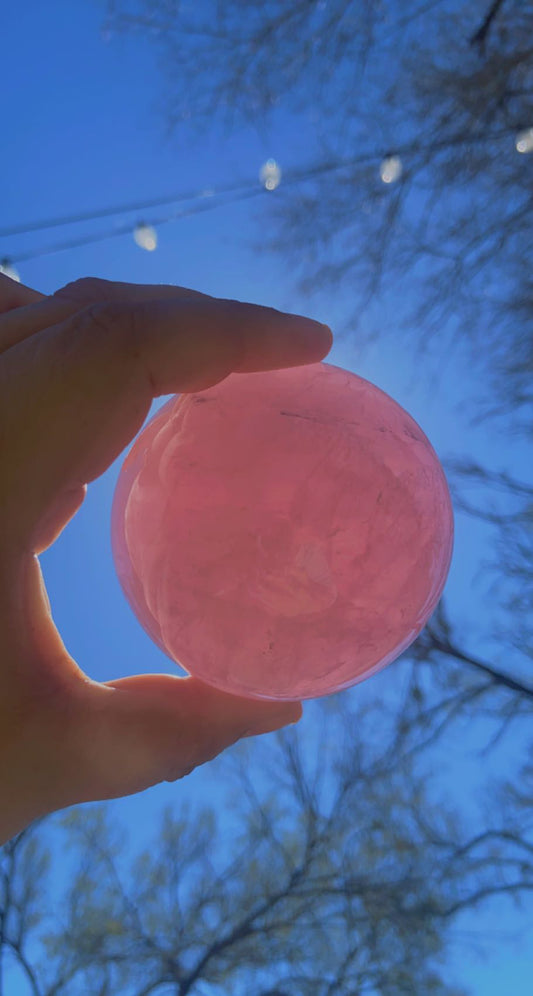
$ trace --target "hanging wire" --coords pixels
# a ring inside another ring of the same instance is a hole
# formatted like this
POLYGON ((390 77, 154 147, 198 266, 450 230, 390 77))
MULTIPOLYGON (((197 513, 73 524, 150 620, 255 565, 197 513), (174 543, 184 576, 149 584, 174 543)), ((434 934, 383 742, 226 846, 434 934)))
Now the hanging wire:
MULTIPOLYGON (((94 243, 103 241, 134 232, 137 227, 137 223, 128 222, 116 227, 111 231, 102 232, 70 240, 39 249, 7 256, 8 263, 17 263, 94 243)), ((181 209, 169 215, 157 218, 150 218, 150 226, 155 227, 169 223, 177 219, 192 216, 219 207, 223 204, 234 203, 255 197, 265 191, 247 188, 247 190, 215 203, 209 200, 188 209, 181 209)))
MULTIPOLYGON (((206 192, 200 192, 196 189, 188 193, 181 192, 165 197, 100 209, 96 211, 88 211, 72 215, 66 215, 42 220, 37 222, 4 228, 0 228, 0 237, 4 237, 37 231, 47 228, 57 227, 80 222, 136 211, 171 203, 184 203, 206 196, 206 192)), ((234 184, 217 188, 217 194, 235 193, 245 189, 249 189, 249 184, 234 184)))
MULTIPOLYGON (((261 196, 277 188, 278 184, 266 183, 263 178, 263 185, 236 183, 214 188, 123 205, 43 220, 37 222, 0 229, 0 237, 37 231, 50 227, 58 227, 79 222, 92 220, 132 211, 140 211, 150 207, 162 206, 169 203, 181 205, 193 201, 191 208, 180 209, 162 217, 146 219, 153 228, 179 219, 208 211, 230 203, 235 203, 261 196)), ((288 175, 284 173, 281 188, 285 188, 360 165, 377 164, 383 179, 383 163, 393 159, 402 164, 402 170, 396 170, 398 179, 405 174, 405 159, 427 149, 421 142, 381 154, 373 152, 300 170, 288 175)), ((134 232, 139 223, 129 221, 108 231, 85 236, 26 252, 14 254, 2 253, 3 263, 8 265, 103 241, 134 232)), ((502 139, 508 140, 510 133, 506 130, 490 134, 464 134, 432 143, 432 152, 457 146, 502 139)), ((272 164, 275 160, 268 160, 266 165, 272 164)))

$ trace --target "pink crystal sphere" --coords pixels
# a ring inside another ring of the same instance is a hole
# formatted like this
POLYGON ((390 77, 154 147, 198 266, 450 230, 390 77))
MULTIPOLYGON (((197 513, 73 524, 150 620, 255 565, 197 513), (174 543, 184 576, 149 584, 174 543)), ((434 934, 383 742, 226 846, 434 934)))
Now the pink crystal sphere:
POLYGON ((227 692, 257 698, 282 699, 311 698, 333 693, 359 682, 391 662, 414 641, 438 603, 450 565, 453 539, 452 507, 444 472, 430 443, 415 421, 388 395, 355 374, 326 362, 272 371, 231 375, 209 390, 176 396, 163 406, 137 438, 125 460, 115 491, 112 516, 113 555, 120 582, 140 622, 160 648, 192 675, 227 692))

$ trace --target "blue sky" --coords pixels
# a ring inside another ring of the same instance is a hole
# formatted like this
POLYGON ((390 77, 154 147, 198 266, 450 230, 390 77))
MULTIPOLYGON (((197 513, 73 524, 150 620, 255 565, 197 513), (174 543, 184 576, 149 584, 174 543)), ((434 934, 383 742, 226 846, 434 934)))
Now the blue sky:
MULTIPOLYGON (((269 137, 244 130, 224 140, 217 133, 193 142, 185 130, 168 142, 157 103, 164 87, 149 37, 103 39, 104 3, 27 0, 7 6, 2 15, 2 65, 3 123, 0 195, 0 225, 5 227, 43 218, 240 181, 258 185, 259 168, 271 156, 284 168, 310 161, 312 137, 304 125, 297 132, 280 115, 269 137)), ((311 304, 294 290, 287 261, 256 254, 246 244, 258 236, 254 201, 187 218, 158 228, 159 248, 151 253, 139 249, 130 235, 16 264, 23 282, 47 294, 79 276, 91 275, 129 282, 179 284, 215 295, 246 300, 307 314, 335 326, 347 310, 346 303, 317 294, 311 304)), ((111 503, 121 459, 100 480, 92 484, 83 507, 42 562, 54 617, 67 648, 91 677, 100 680, 149 671, 176 671, 140 627, 124 598, 113 568, 109 529, 111 503)), ((469 364, 460 354, 447 358, 438 391, 419 371, 403 345, 390 338, 359 354, 356 327, 349 342, 335 344, 327 360, 361 374, 392 395, 420 423, 440 456, 473 454, 481 462, 498 448, 500 467, 519 467, 523 449, 500 434, 497 426, 470 428, 462 409, 471 392, 469 364)), ((501 911, 497 909, 483 921, 494 935, 492 958, 483 964, 463 951, 449 971, 477 996, 530 996, 533 960, 520 941, 518 950, 499 932, 501 911)), ((485 592, 477 574, 487 537, 486 527, 458 515, 454 558, 446 592, 456 620, 468 627, 468 646, 481 654, 476 625, 484 610, 485 592)), ((110 803, 117 818, 135 826, 139 841, 144 840, 163 804, 189 797, 216 799, 216 780, 206 767, 178 785, 160 785, 139 796, 110 803)), ((0 239, 0 257, 19 254, 80 234, 113 229, 114 219, 0 239)), ((479 760, 473 757, 450 775, 458 797, 472 792, 479 780, 479 760)), ((371 679, 372 690, 386 688, 387 672, 371 679)), ((13 977, 9 996, 24 996, 24 987, 13 977)), ((117 222, 141 220, 132 212, 119 216, 117 222)), ((510 910, 505 927, 512 930, 510 910)))

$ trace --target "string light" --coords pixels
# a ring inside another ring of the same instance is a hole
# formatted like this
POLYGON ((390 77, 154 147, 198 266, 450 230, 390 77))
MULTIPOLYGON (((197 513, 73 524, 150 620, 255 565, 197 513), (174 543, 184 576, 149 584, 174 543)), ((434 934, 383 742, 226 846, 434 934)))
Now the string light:
POLYGON ((520 153, 533 153, 533 126, 520 132, 516 137, 515 144, 516 150, 520 153))
POLYGON ((19 274, 15 267, 10 263, 9 259, 6 258, 0 261, 0 273, 1 273, 9 277, 16 282, 20 282, 21 279, 19 274))
POLYGON ((259 176, 262 183, 266 190, 271 191, 275 190, 278 187, 281 180, 281 170, 278 164, 274 159, 270 158, 264 164, 261 168, 259 176))
MULTIPOLYGON (((113 230, 99 233, 70 240, 40 249, 18 254, 10 257, 10 262, 16 261, 20 262, 44 256, 117 237, 134 232, 137 226, 130 223, 115 223, 113 230)), ((226 195, 225 199, 209 197, 205 198, 199 196, 197 204, 188 209, 180 209, 168 215, 152 220, 152 231, 157 226, 169 223, 177 219, 198 214, 204 211, 211 210, 220 206, 256 197, 258 192, 257 188, 248 188, 230 197, 226 195)), ((260 187, 258 193, 264 193, 260 187)))
MULTIPOLYGON (((262 166, 259 175, 261 186, 240 183, 173 195, 148 201, 44 220, 37 222, 0 229, 0 237, 32 232, 46 228, 66 225, 172 203, 179 205, 192 202, 190 207, 174 211, 168 215, 145 222, 114 222, 113 230, 85 236, 32 251, 8 255, 1 261, 0 270, 20 282, 20 277, 13 263, 25 261, 132 233, 137 244, 150 252, 157 247, 157 226, 188 216, 229 204, 253 198, 277 188, 281 179, 281 170, 275 159, 269 159, 262 166)), ((284 188, 357 166, 375 163, 380 157, 375 151, 296 171, 284 177, 284 188)), ((394 155, 388 154, 381 157, 380 176, 383 183, 390 184, 399 179, 403 171, 402 156, 416 156, 421 150, 420 144, 415 143, 400 150, 394 155)), ((433 142, 433 151, 457 145, 476 144, 494 140, 508 140, 508 129, 490 134, 458 136, 433 142)), ((515 138, 517 150, 521 152, 533 151, 533 129, 527 129, 515 138)))
POLYGON ((156 249, 157 245, 157 234, 154 228, 150 225, 141 222, 134 228, 134 239, 138 246, 148 251, 152 251, 156 249))
POLYGON ((383 183, 388 184, 395 182, 400 178, 403 170, 401 159, 398 155, 389 155, 382 160, 380 167, 380 176, 383 183))

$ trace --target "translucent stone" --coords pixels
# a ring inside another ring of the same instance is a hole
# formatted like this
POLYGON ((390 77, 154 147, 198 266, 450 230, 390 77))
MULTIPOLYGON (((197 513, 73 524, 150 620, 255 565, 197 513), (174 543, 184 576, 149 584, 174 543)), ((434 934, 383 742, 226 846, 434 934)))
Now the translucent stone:
POLYGON ((209 390, 176 396, 163 406, 134 442, 119 475, 112 511, 112 547, 119 580, 138 619, 160 648, 192 675, 227 692, 258 698, 292 699, 324 696, 358 683, 393 661, 414 641, 438 603, 449 570, 453 541, 453 515, 446 479, 433 447, 414 420, 388 395, 355 374, 326 362, 273 371, 231 375, 209 390))

